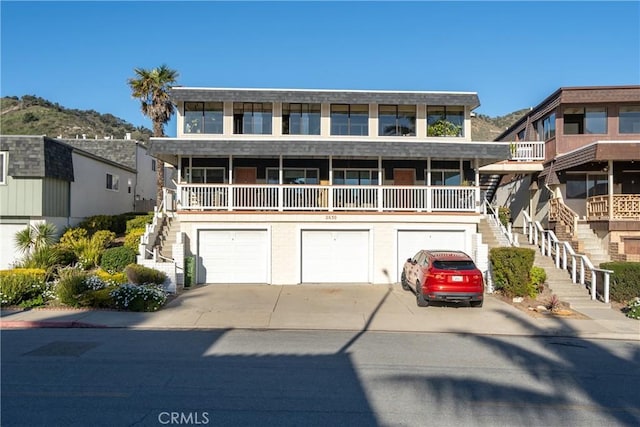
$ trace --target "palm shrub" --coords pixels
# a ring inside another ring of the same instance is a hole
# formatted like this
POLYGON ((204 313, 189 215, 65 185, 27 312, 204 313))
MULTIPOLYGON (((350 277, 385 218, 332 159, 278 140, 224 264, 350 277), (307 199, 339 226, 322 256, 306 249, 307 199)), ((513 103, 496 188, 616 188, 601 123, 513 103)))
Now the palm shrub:
POLYGON ((0 304, 3 306, 16 305, 36 300, 40 302, 40 305, 50 298, 49 287, 46 281, 46 271, 42 269, 17 268, 10 270, 0 270, 0 304))
POLYGON ((14 240, 17 248, 23 253, 29 253, 37 250, 41 248, 49 246, 55 243, 56 229, 55 225, 48 223, 41 223, 34 225, 32 225, 16 233, 14 240))
POLYGON ((114 272, 123 272, 127 265, 135 263, 137 254, 137 251, 135 251, 129 247, 125 246, 120 246, 107 249, 102 254, 100 265, 103 270, 113 273, 114 272))
POLYGON ((51 274, 53 268, 59 265, 63 259, 62 254, 59 249, 54 246, 44 246, 36 249, 32 252, 27 254, 23 259, 16 264, 17 267, 31 269, 40 269, 47 270, 51 274))

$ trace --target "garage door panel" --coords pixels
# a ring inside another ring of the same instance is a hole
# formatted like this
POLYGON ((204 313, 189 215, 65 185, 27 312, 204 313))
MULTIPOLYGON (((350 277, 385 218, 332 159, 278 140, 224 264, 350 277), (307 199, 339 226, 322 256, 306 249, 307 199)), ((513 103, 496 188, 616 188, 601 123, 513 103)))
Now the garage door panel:
POLYGON ((423 249, 430 250, 456 250, 465 251, 466 247, 465 232, 461 230, 398 230, 398 276, 397 280, 400 281, 400 277, 405 261, 409 258, 414 256, 418 251, 423 249))
POLYGON ((268 235, 267 230, 207 230, 199 232, 199 272, 198 279, 199 283, 268 283, 268 235))
POLYGON ((369 232, 365 230, 304 230, 302 234, 302 282, 307 283, 368 283, 370 266, 369 241, 369 232))

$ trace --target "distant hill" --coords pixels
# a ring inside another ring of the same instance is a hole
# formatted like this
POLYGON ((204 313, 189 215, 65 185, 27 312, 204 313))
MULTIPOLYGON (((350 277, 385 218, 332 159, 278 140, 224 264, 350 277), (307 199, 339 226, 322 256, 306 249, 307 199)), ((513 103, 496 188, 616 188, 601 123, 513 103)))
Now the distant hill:
POLYGON ((472 139, 475 141, 492 141, 509 127, 515 123, 527 113, 530 109, 526 108, 508 114, 503 116, 493 117, 481 114, 477 114, 471 119, 472 139))
POLYGON ((86 110, 68 109, 57 104, 36 96, 26 95, 20 98, 16 97, 4 97, 0 99, 0 133, 6 135, 46 135, 50 137, 60 137, 69 139, 82 138, 83 133, 89 139, 111 137, 115 139, 123 139, 126 133, 131 133, 132 140, 147 141, 152 134, 151 130, 141 126, 137 127, 111 114, 101 114, 93 110, 86 110))
MULTIPOLYGON (((0 99, 0 133, 7 135, 46 135, 52 137, 60 136, 67 139, 82 138, 83 133, 89 139, 108 137, 112 136, 116 139, 123 139, 126 133, 130 133, 133 140, 148 141, 153 132, 145 127, 137 127, 125 121, 110 114, 101 114, 93 110, 86 110, 68 109, 57 104, 36 96, 26 95, 20 98, 16 97, 4 97, 0 99)), ((522 109, 503 116, 493 118, 482 114, 477 114, 471 118, 472 140, 477 141, 492 141, 508 127, 514 123, 530 110, 522 109)))

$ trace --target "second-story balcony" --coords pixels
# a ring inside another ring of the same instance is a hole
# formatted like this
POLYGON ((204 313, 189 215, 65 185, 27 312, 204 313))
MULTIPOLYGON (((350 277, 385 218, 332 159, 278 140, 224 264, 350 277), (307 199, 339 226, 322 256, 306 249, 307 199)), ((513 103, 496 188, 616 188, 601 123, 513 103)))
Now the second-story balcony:
POLYGON ((267 211, 284 212, 307 211, 348 212, 456 212, 479 213, 480 188, 473 186, 415 186, 361 185, 355 186, 303 185, 177 184, 175 209, 182 211, 267 211))

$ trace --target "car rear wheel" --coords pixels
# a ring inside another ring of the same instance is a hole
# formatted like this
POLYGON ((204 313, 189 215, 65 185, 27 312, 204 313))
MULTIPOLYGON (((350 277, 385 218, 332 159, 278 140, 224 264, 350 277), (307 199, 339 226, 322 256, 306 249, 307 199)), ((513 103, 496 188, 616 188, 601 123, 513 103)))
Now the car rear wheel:
POLYGON ((401 281, 402 289, 405 290, 409 290, 411 289, 407 281, 406 276, 404 271, 403 270, 401 277, 401 281))
POLYGON ((479 308, 483 306, 483 300, 479 300, 481 301, 470 301, 470 305, 471 307, 475 307, 479 308))
POLYGON ((416 300, 417 306, 422 307, 426 307, 429 305, 429 301, 425 298, 422 292, 422 288, 420 282, 416 280, 416 300))

